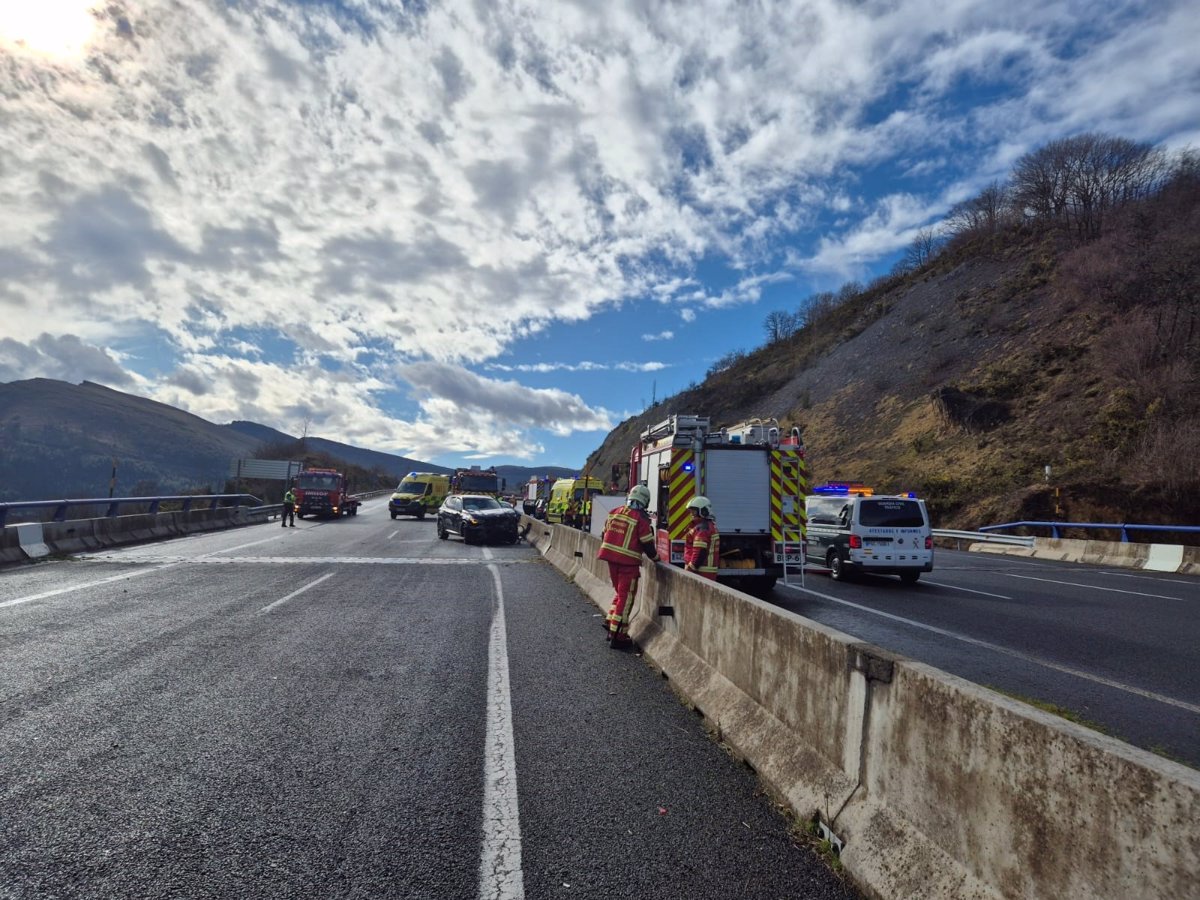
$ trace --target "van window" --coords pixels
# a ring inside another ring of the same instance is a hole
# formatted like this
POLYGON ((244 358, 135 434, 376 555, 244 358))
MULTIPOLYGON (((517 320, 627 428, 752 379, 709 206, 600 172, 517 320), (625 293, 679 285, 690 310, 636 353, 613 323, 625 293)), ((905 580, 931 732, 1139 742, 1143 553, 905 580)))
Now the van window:
POLYGON ((919 528, 926 524, 920 505, 917 501, 898 498, 864 498, 860 503, 859 522, 866 527, 919 528))
POLYGON ((806 509, 809 523, 820 525, 838 525, 840 511, 848 504, 848 497, 810 497, 807 501, 806 509))

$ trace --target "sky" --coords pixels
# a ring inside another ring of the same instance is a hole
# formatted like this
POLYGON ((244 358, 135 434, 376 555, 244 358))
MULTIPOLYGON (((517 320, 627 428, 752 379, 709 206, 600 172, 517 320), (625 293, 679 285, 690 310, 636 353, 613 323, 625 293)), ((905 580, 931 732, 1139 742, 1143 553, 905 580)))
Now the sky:
POLYGON ((1191 0, 885 0, 728 0, 292 0, 0 0, 0 383, 36 377, 95 382, 182 408, 219 424, 240 419, 441 464, 580 465, 618 422, 704 378, 717 358, 763 344, 768 312, 796 309, 808 295, 887 273, 915 237, 1043 143, 1090 130, 1178 149, 1200 145, 1200 18, 1191 0))

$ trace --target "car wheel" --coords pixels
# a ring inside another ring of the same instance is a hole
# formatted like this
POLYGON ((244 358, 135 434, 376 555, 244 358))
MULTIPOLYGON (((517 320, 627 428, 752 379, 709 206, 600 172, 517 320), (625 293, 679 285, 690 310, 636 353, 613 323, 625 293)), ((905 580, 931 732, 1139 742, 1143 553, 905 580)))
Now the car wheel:
POLYGON ((441 521, 439 520, 437 527, 437 534, 440 540, 448 540, 448 533, 441 521))
POLYGON ((395 520, 397 517, 397 513, 394 511, 390 511, 390 515, 392 520, 395 520))
POLYGON ((829 555, 828 562, 828 566, 831 572, 831 578, 836 581, 845 581, 849 580, 849 573, 848 568, 840 556, 836 551, 832 551, 829 555))
POLYGON ((900 580, 907 584, 914 584, 918 582, 920 574, 919 572, 905 572, 900 574, 900 580))

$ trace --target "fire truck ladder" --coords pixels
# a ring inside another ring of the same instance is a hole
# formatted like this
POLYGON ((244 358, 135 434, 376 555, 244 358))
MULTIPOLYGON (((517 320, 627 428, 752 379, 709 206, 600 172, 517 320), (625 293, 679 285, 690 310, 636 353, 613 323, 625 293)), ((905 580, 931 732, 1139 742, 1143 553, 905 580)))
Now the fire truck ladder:
POLYGON ((783 544, 783 581, 786 586, 805 586, 805 572, 806 544, 802 530, 798 528, 786 528, 782 530, 783 544), (798 558, 792 560, 793 555, 798 558))

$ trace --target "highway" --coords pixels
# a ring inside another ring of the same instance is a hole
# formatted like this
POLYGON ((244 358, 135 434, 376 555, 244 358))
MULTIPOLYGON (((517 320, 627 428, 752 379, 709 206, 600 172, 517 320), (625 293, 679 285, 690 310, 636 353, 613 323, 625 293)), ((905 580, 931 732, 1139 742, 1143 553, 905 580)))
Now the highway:
POLYGON ((203 898, 360 897, 431 898, 849 898, 857 895, 789 833, 789 823, 759 792, 755 777, 705 733, 702 722, 636 654, 607 649, 596 609, 529 546, 482 547, 436 540, 433 521, 390 520, 382 500, 350 519, 235 529, 0 571, 0 898, 203 898))
POLYGON ((846 584, 808 570, 803 588, 778 585, 771 599, 776 605, 963 678, 1028 701, 1034 700, 1060 707, 1114 737, 1200 769, 1200 578, 996 555, 937 550, 934 570, 910 587, 891 577, 871 576, 846 584))

